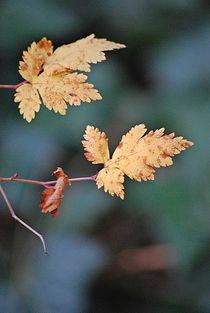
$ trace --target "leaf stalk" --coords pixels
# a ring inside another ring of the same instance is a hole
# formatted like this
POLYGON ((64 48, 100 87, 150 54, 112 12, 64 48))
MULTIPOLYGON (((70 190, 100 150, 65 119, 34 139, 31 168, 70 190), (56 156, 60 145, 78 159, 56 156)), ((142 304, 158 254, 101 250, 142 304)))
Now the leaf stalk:
POLYGON ((27 81, 22 81, 21 83, 14 85, 0 85, 0 88, 5 89, 16 89, 21 86, 25 84, 26 82, 27 81))

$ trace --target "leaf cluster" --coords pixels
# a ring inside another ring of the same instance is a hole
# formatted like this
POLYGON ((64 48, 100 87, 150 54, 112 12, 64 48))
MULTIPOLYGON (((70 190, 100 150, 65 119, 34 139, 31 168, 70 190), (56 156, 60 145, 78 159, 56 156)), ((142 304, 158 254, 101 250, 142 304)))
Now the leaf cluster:
POLYGON ((133 126, 128 133, 124 135, 114 152, 111 159, 110 157, 108 145, 108 140, 105 133, 100 131, 92 126, 87 126, 85 135, 84 136, 85 140, 82 142, 85 149, 85 155, 87 159, 94 164, 104 164, 104 168, 97 174, 96 181, 98 188, 102 187, 112 195, 116 195, 123 199, 124 199, 124 175, 126 175, 130 178, 139 181, 154 180, 154 173, 156 168, 169 166, 173 164, 172 157, 189 147, 193 145, 193 143, 181 137, 175 137, 175 132, 168 135, 164 135, 164 127, 155 131, 151 131, 144 136, 147 130, 144 124, 133 126))
POLYGON ((90 64, 93 63, 95 64, 106 59, 104 51, 123 48, 125 45, 112 42, 105 39, 98 39, 92 34, 73 43, 64 45, 58 48, 53 51, 53 45, 51 41, 46 38, 42 38, 39 42, 33 42, 27 50, 23 52, 23 60, 19 62, 19 73, 25 80, 23 84, 16 89, 15 102, 19 103, 20 114, 30 123, 35 116, 35 112, 39 112, 42 101, 48 109, 65 116, 67 108, 67 103, 71 105, 77 106, 84 102, 89 102, 102 99, 100 94, 93 84, 87 83, 87 75, 74 71, 90 72, 91 68, 90 64))

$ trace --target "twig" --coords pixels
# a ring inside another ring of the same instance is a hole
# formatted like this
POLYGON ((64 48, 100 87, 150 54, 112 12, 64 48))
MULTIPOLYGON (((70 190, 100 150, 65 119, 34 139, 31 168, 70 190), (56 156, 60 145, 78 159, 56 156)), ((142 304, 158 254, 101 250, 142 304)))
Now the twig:
MULTIPOLYGON (((47 185, 52 185, 56 183, 56 180, 43 182, 44 181, 39 181, 35 180, 25 179, 17 178, 17 176, 16 174, 10 177, 0 177, 0 181, 9 181, 27 183, 32 184, 36 184, 41 185, 45 187, 49 186, 47 185)), ((80 177, 74 178, 70 178, 69 180, 70 182, 81 181, 90 180, 95 181, 97 174, 96 175, 90 176, 80 177)))
POLYGON ((18 222, 21 224, 36 235, 37 236, 39 237, 42 243, 45 255, 46 254, 48 254, 46 246, 45 241, 42 235, 35 230, 18 217, 15 213, 14 210, 11 205, 8 199, 6 194, 1 185, 0 186, 0 192, 2 195, 7 206, 12 217, 13 218, 18 222))

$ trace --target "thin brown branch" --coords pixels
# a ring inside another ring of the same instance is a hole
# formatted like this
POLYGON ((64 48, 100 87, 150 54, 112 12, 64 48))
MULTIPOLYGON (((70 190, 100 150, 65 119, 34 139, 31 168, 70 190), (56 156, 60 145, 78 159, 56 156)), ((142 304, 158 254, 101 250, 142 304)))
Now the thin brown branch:
MULTIPOLYGON (((52 185, 56 183, 56 180, 48 181, 45 182, 36 180, 25 179, 19 178, 15 175, 14 175, 10 177, 0 177, 0 181, 4 181, 19 182, 31 184, 36 184, 41 185, 45 187, 49 187, 49 185, 52 185)), ((97 174, 96 175, 90 176, 81 177, 73 178, 69 179, 69 182, 81 181, 90 180, 95 181, 97 174)))
POLYGON ((46 246, 45 241, 42 235, 26 223, 15 214, 14 210, 11 205, 5 192, 1 185, 0 186, 0 192, 2 195, 6 204, 13 219, 14 219, 25 227, 37 236, 39 237, 42 243, 45 255, 46 254, 48 254, 46 246))

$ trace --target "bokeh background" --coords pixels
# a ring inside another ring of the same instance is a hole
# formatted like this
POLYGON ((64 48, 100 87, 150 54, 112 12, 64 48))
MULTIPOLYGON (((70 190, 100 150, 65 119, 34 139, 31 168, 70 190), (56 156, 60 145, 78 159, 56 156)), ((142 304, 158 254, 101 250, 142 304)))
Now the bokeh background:
POLYGON ((210 5, 208 0, 128 0, 84 1, 0 0, 0 84, 15 84, 21 81, 18 71, 18 62, 21 58, 23 50, 32 42, 46 36, 53 41, 56 47, 65 43, 69 43, 93 33, 100 37, 126 44, 126 49, 107 53, 107 61, 93 66, 88 79, 101 91, 104 100, 74 108, 70 107, 66 116, 57 115, 43 107, 33 122, 29 124, 19 116, 17 105, 13 100, 13 90, 0 90, 0 176, 8 177, 18 172, 21 177, 40 180, 50 180, 54 169, 59 165, 72 177, 92 175, 100 168, 85 160, 81 143, 86 124, 94 125, 107 133, 111 151, 115 148, 123 134, 136 124, 145 123, 149 129, 165 127, 167 133, 173 132, 195 142, 194 146, 175 158, 174 167, 157 170, 155 181, 139 183, 126 179, 126 197, 124 201, 97 190, 93 182, 75 182, 66 193, 58 218, 40 214, 39 203, 41 188, 35 185, 8 183, 3 184, 9 198, 18 215, 44 235, 50 255, 44 256, 40 240, 11 218, 4 202, 0 196, 0 312, 11 313, 199 313, 210 313, 210 5))

